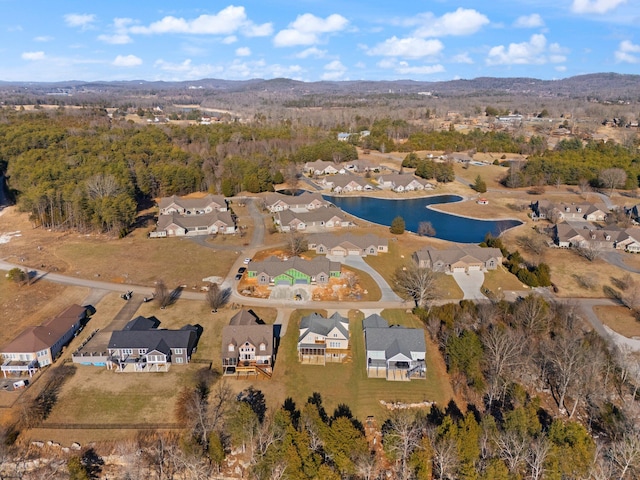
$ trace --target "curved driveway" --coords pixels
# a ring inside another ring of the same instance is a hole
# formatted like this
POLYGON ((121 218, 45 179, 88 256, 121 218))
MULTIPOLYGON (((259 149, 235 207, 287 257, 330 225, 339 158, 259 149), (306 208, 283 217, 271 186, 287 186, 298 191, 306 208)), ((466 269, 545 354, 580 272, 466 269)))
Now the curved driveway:
POLYGON ((338 256, 326 255, 332 261, 339 262, 347 266, 363 271, 372 277, 380 288, 382 293, 380 301, 385 302, 401 302, 403 301, 392 289, 383 277, 360 256, 338 256))

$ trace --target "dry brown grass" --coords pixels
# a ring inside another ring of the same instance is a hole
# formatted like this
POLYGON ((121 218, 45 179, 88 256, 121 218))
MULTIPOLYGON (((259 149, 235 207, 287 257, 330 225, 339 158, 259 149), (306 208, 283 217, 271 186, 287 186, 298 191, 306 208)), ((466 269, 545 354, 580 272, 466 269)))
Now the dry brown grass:
POLYGON ((593 306, 594 311, 602 323, 606 325, 619 334, 629 338, 640 337, 640 322, 636 316, 628 308, 621 306, 593 306))

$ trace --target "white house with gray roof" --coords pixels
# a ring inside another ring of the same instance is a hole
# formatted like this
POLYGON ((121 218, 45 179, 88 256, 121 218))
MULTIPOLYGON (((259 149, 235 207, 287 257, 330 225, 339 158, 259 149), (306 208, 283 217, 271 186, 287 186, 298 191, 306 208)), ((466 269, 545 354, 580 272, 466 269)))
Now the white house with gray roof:
POLYGON ((387 320, 377 314, 373 314, 363 320, 363 329, 365 340, 367 376, 373 378, 385 378, 392 381, 407 381, 418 378, 423 380, 426 376, 426 345, 424 330, 395 325, 389 326, 387 320))
POLYGON ((336 312, 328 318, 316 313, 303 317, 300 322, 298 343, 297 348, 300 363, 307 364, 324 365, 328 362, 343 362, 349 353, 349 321, 336 312))
POLYGON ((302 212, 296 212, 292 210, 284 210, 277 213, 274 217, 274 222, 281 232, 297 231, 320 231, 328 229, 351 227, 355 224, 345 216, 341 209, 334 207, 329 208, 323 208, 302 212))
POLYGON ((279 212, 286 210, 291 210, 303 212, 309 211, 329 206, 329 202, 323 199, 321 195, 317 193, 306 192, 296 196, 277 193, 267 193, 264 198, 266 208, 272 213, 279 212))
POLYGON ((247 268, 247 273, 248 279, 256 279, 259 285, 287 285, 291 286, 295 285, 328 284, 331 278, 339 278, 341 273, 341 264, 338 262, 333 262, 324 257, 316 257, 311 260, 307 260, 300 257, 292 257, 285 260, 272 256, 263 261, 254 261, 250 262, 247 268))
POLYGON ((390 189, 398 193, 413 191, 418 191, 435 188, 435 185, 411 174, 391 173, 387 174, 382 174, 376 179, 380 187, 384 189, 390 189))
POLYGON ((216 211, 227 211, 227 203, 223 195, 208 195, 198 198, 193 198, 174 196, 161 198, 158 203, 160 215, 168 215, 175 213, 182 215, 195 215, 209 213, 216 211))
POLYGON ((213 212, 193 215, 183 215, 175 212, 165 215, 159 215, 157 225, 156 232, 152 232, 151 237, 193 236, 198 235, 229 234, 236 233, 236 226, 233 218, 228 211, 211 211, 213 212))

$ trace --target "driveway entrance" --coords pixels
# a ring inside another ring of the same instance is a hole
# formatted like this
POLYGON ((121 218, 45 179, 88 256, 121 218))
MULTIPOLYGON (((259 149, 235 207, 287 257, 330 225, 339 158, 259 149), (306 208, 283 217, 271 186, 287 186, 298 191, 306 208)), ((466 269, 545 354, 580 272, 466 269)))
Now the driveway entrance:
POLYGON ((462 272, 454 271, 452 274, 457 283, 463 292, 463 299, 476 300, 486 300, 487 298, 481 292, 481 288, 484 281, 484 273, 481 271, 474 271, 472 270, 468 272, 462 272))

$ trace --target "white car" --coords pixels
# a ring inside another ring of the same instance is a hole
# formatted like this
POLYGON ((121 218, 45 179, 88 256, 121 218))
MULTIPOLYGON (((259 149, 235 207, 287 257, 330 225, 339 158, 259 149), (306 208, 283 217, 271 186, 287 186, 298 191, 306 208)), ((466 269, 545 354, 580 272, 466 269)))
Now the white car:
POLYGON ((251 262, 251 258, 245 258, 243 262, 246 265, 250 263, 251 262))

